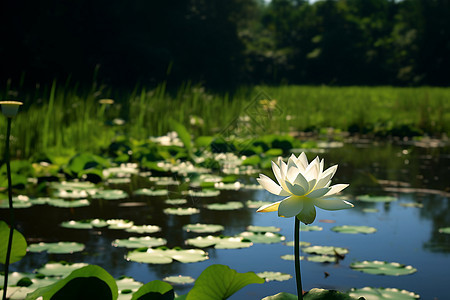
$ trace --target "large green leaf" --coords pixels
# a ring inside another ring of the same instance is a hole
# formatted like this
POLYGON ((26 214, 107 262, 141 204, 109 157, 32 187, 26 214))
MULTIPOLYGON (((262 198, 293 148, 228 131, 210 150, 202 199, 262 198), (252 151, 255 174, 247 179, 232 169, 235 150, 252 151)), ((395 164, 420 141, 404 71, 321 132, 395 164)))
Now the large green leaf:
POLYGON ((173 129, 173 130, 177 132, 178 136, 183 143, 190 156, 192 156, 192 150, 191 137, 189 133, 185 127, 180 123, 174 120, 170 120, 170 124, 173 129))
POLYGON ((144 285, 137 291, 132 296, 131 300, 172 300, 175 296, 173 288, 170 284, 159 280, 154 280, 144 285))
POLYGON ((222 299, 226 299, 241 289, 249 284, 256 283, 262 284, 266 281, 252 272, 240 273, 224 265, 212 265, 203 271, 196 281, 194 287, 188 294, 186 298, 188 300, 199 300, 222 299))
POLYGON ((118 288, 114 278, 109 273, 99 266, 94 265, 90 265, 74 271, 70 275, 54 284, 40 288, 33 292, 27 295, 26 300, 34 300, 39 297, 43 300, 73 300, 84 299, 88 300, 107 299, 117 299, 118 295, 118 288))
MULTIPOLYGON (((25 239, 23 235, 18 231, 14 229, 13 234, 12 245, 10 259, 10 263, 18 262, 26 254, 27 244, 25 239)), ((0 221, 0 263, 5 264, 10 231, 10 227, 4 221, 0 221)))

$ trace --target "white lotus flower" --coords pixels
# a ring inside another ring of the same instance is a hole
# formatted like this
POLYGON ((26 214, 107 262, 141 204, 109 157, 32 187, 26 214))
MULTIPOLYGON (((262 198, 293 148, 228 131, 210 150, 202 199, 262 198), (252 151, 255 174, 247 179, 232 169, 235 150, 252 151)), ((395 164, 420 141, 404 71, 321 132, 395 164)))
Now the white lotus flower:
POLYGON ((310 224, 315 220, 316 214, 315 206, 327 210, 339 210, 353 207, 353 204, 334 196, 349 185, 347 184, 339 184, 331 186, 331 179, 334 175, 337 169, 337 165, 331 167, 324 171, 324 160, 317 157, 309 164, 305 153, 301 153, 297 158, 293 153, 287 163, 283 162, 280 156, 277 163, 272 162, 272 170, 278 182, 278 184, 268 177, 262 174, 257 180, 269 192, 276 195, 288 197, 280 201, 260 207, 256 212, 267 212, 278 211, 279 216, 288 218, 295 216, 301 221, 306 224, 310 224))

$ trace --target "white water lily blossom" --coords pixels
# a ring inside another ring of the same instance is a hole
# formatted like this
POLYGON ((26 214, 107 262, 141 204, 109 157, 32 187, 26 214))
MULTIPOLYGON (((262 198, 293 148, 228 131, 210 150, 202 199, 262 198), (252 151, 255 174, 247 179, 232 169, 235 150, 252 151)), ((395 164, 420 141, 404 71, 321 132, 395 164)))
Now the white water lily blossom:
POLYGON ((260 207, 256 212, 269 212, 278 211, 279 216, 288 218, 296 216, 301 221, 306 224, 310 224, 315 220, 316 214, 315 206, 327 210, 339 210, 354 207, 351 203, 335 197, 337 193, 346 188, 349 184, 337 184, 330 187, 331 179, 334 175, 337 169, 337 165, 332 166, 324 171, 324 160, 317 157, 309 163, 305 153, 301 153, 297 158, 293 153, 286 164, 280 156, 277 163, 272 161, 272 169, 278 184, 268 177, 262 174, 257 180, 266 190, 273 194, 281 196, 289 196, 283 200, 260 207))

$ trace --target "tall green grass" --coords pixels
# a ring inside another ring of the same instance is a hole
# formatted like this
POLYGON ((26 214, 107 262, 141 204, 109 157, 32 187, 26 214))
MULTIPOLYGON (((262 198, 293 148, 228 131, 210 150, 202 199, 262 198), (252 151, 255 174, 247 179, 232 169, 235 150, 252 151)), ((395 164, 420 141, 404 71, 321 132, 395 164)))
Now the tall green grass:
MULTIPOLYGON (((415 88, 373 87, 334 87, 286 86, 273 87, 263 86, 241 89, 233 94, 212 94, 199 87, 187 83, 174 92, 168 92, 164 83, 153 89, 136 89, 127 95, 115 96, 113 92, 93 89, 87 93, 59 85, 55 82, 51 87, 12 98, 26 102, 24 106, 13 123, 12 133, 14 137, 12 141, 13 155, 17 157, 28 157, 51 151, 55 152, 97 150, 108 145, 115 136, 124 134, 132 138, 141 139, 166 133, 171 130, 170 120, 173 119, 185 125, 192 135, 213 135, 236 125, 240 117, 250 117, 256 110, 263 119, 265 113, 269 113, 260 102, 262 95, 276 100, 276 111, 264 129, 264 133, 284 133, 331 127, 342 130, 366 133, 380 133, 403 127, 416 129, 420 132, 433 135, 450 134, 450 89, 426 87, 415 88), (116 101, 113 105, 106 107, 98 102, 100 98, 112 98, 116 101), (114 118, 121 118, 125 120, 125 125, 114 125, 114 118)), ((5 129, 6 123, 4 118, 0 118, 0 126, 5 129)), ((246 126, 257 126, 250 120, 246 126)), ((4 95, 12 94, 5 90, 4 95)))

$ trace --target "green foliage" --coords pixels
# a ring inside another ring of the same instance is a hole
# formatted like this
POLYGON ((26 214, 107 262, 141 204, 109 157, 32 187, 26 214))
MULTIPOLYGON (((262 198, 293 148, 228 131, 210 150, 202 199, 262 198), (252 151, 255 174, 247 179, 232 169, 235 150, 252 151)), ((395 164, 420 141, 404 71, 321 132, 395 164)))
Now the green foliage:
POLYGON ((74 271, 67 277, 51 285, 44 287, 42 287, 27 295, 26 300, 34 300, 41 296, 43 300, 58 299, 72 300, 79 299, 117 299, 118 295, 118 290, 117 285, 113 277, 101 267, 93 265, 90 265, 74 271))
POLYGON ((172 300, 175 296, 174 291, 171 285, 165 282, 158 280, 154 280, 144 285, 137 291, 132 296, 131 300, 172 300))
MULTIPOLYGON (((11 254, 9 262, 12 263, 16 262, 22 259, 26 254, 27 245, 26 241, 24 237, 21 233, 14 229, 13 234, 12 245, 11 250, 11 254)), ((9 240, 10 228, 6 222, 0 220, 0 263, 5 265, 6 260, 7 249, 9 240)))
POLYGON ((242 288, 253 283, 264 283, 264 279, 260 278, 254 272, 239 273, 225 265, 212 265, 203 271, 196 281, 194 286, 187 296, 185 300, 196 300, 219 299, 226 299, 242 288))

